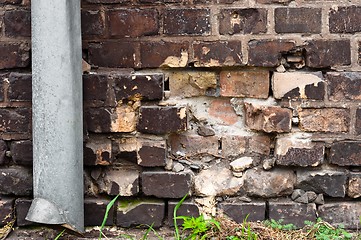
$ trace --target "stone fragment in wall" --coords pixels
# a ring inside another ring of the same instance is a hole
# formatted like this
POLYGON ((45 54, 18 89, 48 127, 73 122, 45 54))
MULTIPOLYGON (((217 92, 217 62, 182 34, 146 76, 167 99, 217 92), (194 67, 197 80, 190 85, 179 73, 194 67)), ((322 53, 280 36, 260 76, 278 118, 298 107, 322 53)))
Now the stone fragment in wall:
POLYGON ((276 141, 275 149, 276 163, 277 165, 290 166, 311 167, 315 167, 323 163, 324 157, 324 145, 321 143, 316 143, 311 140, 311 134, 293 134, 289 135, 279 136, 276 141))
POLYGON ((83 59, 82 60, 82 72, 85 73, 89 73, 91 69, 91 65, 88 63, 83 59))
POLYGON ((294 200, 295 202, 302 203, 306 204, 309 203, 307 194, 305 192, 304 194, 294 200))
POLYGON ((274 169, 270 171, 265 171, 259 168, 254 168, 252 169, 248 169, 245 173, 245 179, 244 181, 245 189, 248 195, 253 196, 269 198, 270 197, 277 197, 290 195, 293 191, 296 180, 296 176, 292 170, 278 169, 274 169))
POLYGON ((316 200, 317 196, 318 195, 314 192, 312 191, 307 191, 306 193, 308 200, 308 202, 314 202, 316 200))
POLYGON ((349 109, 339 108, 303 108, 298 111, 299 115, 299 121, 300 119, 299 127, 302 131, 311 132, 329 132, 334 133, 345 132, 349 131, 350 123, 350 113, 349 109))
POLYGON ((197 198, 193 200, 198 204, 200 212, 203 216, 208 217, 212 216, 216 216, 217 210, 216 206, 217 202, 215 198, 215 196, 207 196, 209 197, 197 198))
POLYGON ((267 106, 250 103, 245 103, 245 112, 246 110, 245 119, 246 124, 251 130, 263 131, 268 133, 272 132, 276 132, 280 133, 285 132, 290 132, 291 128, 292 110, 290 109, 280 107, 276 106, 267 106))
POLYGON ((199 126, 197 130, 197 133, 201 136, 207 137, 212 136, 216 135, 215 134, 215 132, 211 127, 203 126, 199 126))
POLYGON ((238 156, 244 153, 245 153, 247 145, 248 140, 246 136, 234 135, 225 135, 221 137, 222 155, 225 158, 238 156))
POLYGON ((316 208, 316 204, 312 203, 306 204, 300 203, 296 203, 292 201, 282 200, 284 201, 269 201, 269 219, 280 220, 280 219, 284 220, 282 224, 287 224, 291 223, 295 225, 299 228, 305 226, 305 220, 315 222, 317 214, 316 208))
POLYGON ((307 191, 313 191, 317 193, 322 193, 328 196, 333 197, 344 197, 346 193, 346 182, 347 178, 346 173, 342 171, 326 170, 297 170, 297 180, 296 187, 300 188, 307 191))
POLYGON ((272 157, 274 158, 268 158, 263 160, 263 164, 262 166, 264 170, 268 170, 272 169, 275 164, 276 160, 276 158, 272 157))
POLYGON ((305 194, 305 191, 301 189, 296 189, 292 192, 291 199, 294 200, 295 200, 305 194))
POLYGON ((200 171, 200 173, 195 176, 194 188, 197 196, 217 196, 230 195, 234 195, 242 188, 243 184, 243 178, 238 178, 233 176, 231 170, 224 166, 215 165, 210 168, 200 171))
POLYGON ((341 142, 336 142, 331 145, 331 147, 329 159, 330 159, 330 163, 340 166, 360 166, 361 164, 361 142, 353 141, 339 141, 341 142))
POLYGON ((194 158, 195 157, 199 157, 203 155, 209 155, 218 156, 218 137, 216 136, 203 137, 203 136, 188 134, 171 134, 168 139, 171 149, 171 153, 173 156, 188 157, 194 158))
POLYGON ((320 218, 325 221, 333 224, 333 226, 337 226, 341 225, 347 229, 359 229, 360 227, 361 205, 359 201, 353 202, 339 202, 327 203, 323 205, 318 207, 318 213, 320 218))
POLYGON ((136 129, 137 117, 135 111, 131 106, 125 105, 119 105, 115 110, 111 116, 111 132, 131 132, 135 130, 136 129))
POLYGON ((360 198, 361 196, 361 173, 350 173, 350 175, 348 181, 348 186, 347 195, 352 198, 360 198))
POLYGON ((241 172, 251 167, 252 167, 254 161, 253 158, 249 157, 241 157, 231 162, 230 164, 232 171, 237 172, 241 172))
POLYGON ((288 72, 282 73, 274 72, 272 79, 272 84, 273 94, 276 99, 309 99, 320 100, 324 99, 325 91, 325 86, 322 74, 321 72, 310 73, 306 72, 288 72))
POLYGON ((182 171, 186 168, 180 163, 177 162, 173 165, 172 170, 173 172, 177 172, 177 173, 182 171))
POLYGON ((318 194, 315 200, 314 199, 314 203, 316 203, 318 205, 323 205, 325 203, 323 194, 318 194))
POLYGON ((117 226, 124 227, 128 228, 128 227, 141 225, 152 226, 158 229, 162 224, 164 219, 165 211, 165 205, 164 201, 155 199, 131 199, 129 200, 122 200, 118 202, 118 206, 116 214, 117 221, 117 226))
POLYGON ((112 160, 112 143, 110 139, 104 138, 91 138, 85 143, 84 150, 84 164, 87 165, 107 165, 111 164, 112 160))
POLYGON ((123 196, 131 196, 136 195, 139 191, 139 171, 135 169, 106 168, 103 172, 102 176, 97 180, 98 187, 100 192, 106 193, 109 195, 117 195, 119 194, 123 196))
POLYGON ((162 167, 166 165, 166 142, 164 141, 155 141, 157 140, 151 141, 147 141, 141 140, 139 149, 137 152, 137 161, 138 165, 145 167, 162 167))
POLYGON ((216 89, 217 85, 217 77, 214 72, 196 71, 174 71, 167 74, 169 80, 170 96, 177 97, 189 97, 207 95, 207 92, 211 89, 216 89))
POLYGON ((329 100, 337 102, 339 101, 352 100, 361 100, 361 72, 330 72, 326 74, 326 81, 328 84, 329 96, 329 100))

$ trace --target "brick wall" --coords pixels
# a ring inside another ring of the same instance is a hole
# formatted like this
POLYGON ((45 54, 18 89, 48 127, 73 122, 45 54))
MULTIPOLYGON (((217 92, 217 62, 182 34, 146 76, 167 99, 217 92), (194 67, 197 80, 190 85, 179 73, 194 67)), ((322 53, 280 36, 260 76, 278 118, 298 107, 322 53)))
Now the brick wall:
MULTIPOLYGON (((100 225, 107 202, 119 193, 122 197, 106 223, 125 227, 154 223, 154 227, 173 224, 171 213, 177 201, 187 193, 191 196, 180 210, 183 214, 224 213, 240 222, 249 213, 249 220, 280 219, 302 226, 304 220, 314 220, 319 216, 335 224, 342 223, 348 228, 357 229, 361 212, 361 72, 361 36, 361 6, 358 1, 268 0, 191 0, 187 1, 175 0, 82 0, 83 57, 92 67, 84 73, 84 165, 85 203, 86 225, 100 225)), ((18 227, 31 224, 24 219, 32 197, 31 175, 32 159, 31 127, 30 4, 25 0, 0 0, 0 167, 1 225, 6 224, 8 214, 16 214, 18 227)))

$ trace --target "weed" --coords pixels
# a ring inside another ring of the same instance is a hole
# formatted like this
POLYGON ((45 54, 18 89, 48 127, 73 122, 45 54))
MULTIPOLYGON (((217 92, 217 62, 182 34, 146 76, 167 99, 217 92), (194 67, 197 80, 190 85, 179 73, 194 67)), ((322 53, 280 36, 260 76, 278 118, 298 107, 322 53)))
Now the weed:
POLYGON ((183 229, 183 231, 190 231, 190 235, 185 239, 193 239, 191 240, 200 239, 206 239, 207 237, 207 233, 211 232, 212 231, 220 231, 220 223, 217 221, 213 219, 204 219, 203 214, 198 217, 179 216, 175 217, 184 221, 182 225, 183 229))
POLYGON ((182 204, 188 195, 187 193, 182 199, 178 202, 173 211, 173 216, 175 231, 175 238, 176 240, 180 240, 181 238, 179 233, 179 229, 177 223, 177 212, 179 208, 182 204))
POLYGON ((100 231, 98 240, 102 239, 103 234, 104 235, 102 231, 104 227, 108 217, 109 212, 112 207, 117 199, 120 195, 117 195, 116 197, 111 200, 108 204, 106 208, 106 210, 101 226, 99 231, 100 231))
POLYGON ((273 219, 269 219, 271 220, 266 220, 264 223, 265 225, 274 229, 286 231, 296 230, 296 226, 295 225, 291 223, 287 224, 283 224, 283 219, 281 219, 277 221, 273 219))
POLYGON ((314 223, 310 221, 305 221, 305 223, 310 229, 307 235, 311 237, 315 237, 318 240, 334 240, 343 239, 347 240, 352 238, 352 235, 343 228, 343 226, 334 227, 320 218, 318 218, 316 222, 317 223, 314 223))

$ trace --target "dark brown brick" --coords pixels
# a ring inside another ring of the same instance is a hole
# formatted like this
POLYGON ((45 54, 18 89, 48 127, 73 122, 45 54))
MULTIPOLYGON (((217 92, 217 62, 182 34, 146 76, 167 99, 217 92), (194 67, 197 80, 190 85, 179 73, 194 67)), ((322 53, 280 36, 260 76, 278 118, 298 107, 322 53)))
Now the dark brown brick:
POLYGON ((110 75, 106 74, 86 74, 84 75, 83 76, 83 98, 85 102, 90 102, 98 104, 101 106, 115 106, 114 92, 112 87, 112 83, 110 79, 110 75))
POLYGON ((173 67, 183 67, 187 66, 188 62, 188 58, 189 52, 188 54, 189 42, 179 42, 181 43, 173 42, 169 42, 159 41, 157 42, 151 42, 141 43, 140 48, 141 66, 144 68, 155 68, 160 66, 173 67))
POLYGON ((151 226, 155 228, 159 228, 161 226, 165 216, 165 205, 164 201, 159 200, 145 199, 136 199, 132 200, 123 200, 118 202, 117 215, 117 220, 116 225, 122 227, 126 227, 144 225, 147 229, 147 226, 151 226))
POLYGON ((145 195, 149 196, 153 196, 161 198, 181 198, 186 195, 190 193, 192 185, 192 178, 190 173, 186 173, 184 172, 180 173, 176 173, 172 172, 163 171, 161 172, 142 172, 142 190, 145 195))
POLYGON ((266 208, 266 204, 265 202, 257 201, 253 201, 251 202, 242 202, 226 203, 222 203, 221 202, 220 207, 226 215, 238 223, 243 223, 247 217, 247 221, 253 221, 251 222, 261 221, 265 220, 266 208))
POLYGON ((165 166, 166 164, 166 152, 167 150, 165 141, 144 141, 137 154, 138 156, 137 161, 140 166, 146 167, 150 167, 165 166))
POLYGON ((351 64, 351 59, 350 40, 313 40, 308 42, 305 47, 306 53, 306 66, 314 68, 324 68, 332 66, 337 66, 341 65, 342 66, 351 64))
POLYGON ((32 99, 32 76, 31 74, 17 73, 11 73, 9 76, 9 80, 8 99, 11 101, 31 101, 32 99))
POLYGON ((346 182, 347 178, 346 173, 341 171, 323 170, 319 171, 299 170, 297 172, 297 180, 296 187, 302 189, 306 191, 313 191, 317 193, 322 193, 327 195, 331 197, 344 197, 346 189, 346 182))
POLYGON ((95 43, 89 44, 89 62, 100 67, 114 67, 127 68, 131 68, 135 67, 135 61, 134 57, 136 53, 137 49, 137 43, 132 42, 119 41, 121 42, 107 42, 95 43))
POLYGON ((299 119, 300 123, 299 126, 302 131, 311 132, 348 132, 350 125, 350 112, 348 109, 334 108, 323 108, 319 109, 315 108, 308 109, 299 109, 299 119))
POLYGON ((31 20, 30 11, 28 10, 11 10, 5 12, 4 17, 5 35, 9 37, 30 37, 31 35, 31 20))
MULTIPOLYGON (((178 209, 176 215, 179 216, 196 217, 200 216, 200 214, 198 206, 195 203, 185 200, 178 209)), ((174 226, 174 221, 173 214, 175 207, 178 203, 177 201, 169 201, 168 204, 168 220, 169 226, 174 226)), ((178 219, 177 221, 177 225, 181 225, 183 222, 182 220, 178 219)))
POLYGON ((253 66, 273 67, 279 65, 281 60, 282 54, 289 51, 295 47, 295 43, 291 41, 287 40, 251 40, 248 44, 249 50, 248 65, 253 66))
POLYGON ((356 132, 359 136, 361 133, 361 108, 359 108, 358 110, 357 108, 356 115, 356 122, 355 126, 356 130, 356 132))
POLYGON ((329 99, 333 101, 356 100, 361 100, 361 74, 358 72, 349 72, 331 73, 331 72, 326 74, 326 80, 328 84, 329 94, 329 99))
POLYGON ((131 1, 129 0, 84 0, 88 3, 95 3, 110 4, 121 4, 128 3, 131 1))
POLYGON ((0 226, 4 226, 12 220, 13 220, 14 214, 14 200, 13 198, 1 197, 0 200, 0 222, 0 226))
MULTIPOLYGON (((84 225, 87 226, 98 226, 102 225, 102 224, 105 214, 108 203, 109 204, 110 200, 105 199, 93 198, 86 198, 84 201, 84 225)), ((111 207, 109 213, 108 211, 108 216, 105 222, 106 227, 107 226, 111 226, 113 225, 114 215, 114 211, 116 204, 111 207)))
POLYGON ((109 108, 89 108, 84 110, 84 119, 86 126, 86 130, 92 132, 110 132, 111 130, 111 114, 108 113, 112 110, 109 108))
POLYGON ((107 12, 108 16, 109 30, 111 37, 129 37, 133 38, 143 36, 150 36, 159 34, 158 11, 155 9, 126 9, 124 10, 112 10, 107 12))
POLYGON ((361 164, 361 142, 342 141, 344 142, 337 142, 332 144, 331 147, 329 159, 330 163, 335 164, 341 166, 360 166, 361 164))
POLYGON ((246 110, 245 118, 246 124, 250 129, 259 131, 270 132, 291 132, 291 126, 292 110, 290 109, 280 107, 276 106, 265 106, 257 105, 250 103, 245 103, 245 112, 246 110))
POLYGON ((287 4, 293 0, 256 0, 257 3, 266 4, 287 4))
POLYGON ((194 66, 199 67, 203 67, 236 66, 242 65, 242 55, 241 42, 237 41, 217 41, 215 42, 201 42, 193 44, 194 54, 193 58, 194 66))
POLYGON ((149 74, 142 74, 126 75, 122 75, 114 76, 114 85, 115 91, 116 101, 127 99, 155 100, 161 100, 163 97, 163 90, 164 74, 155 74, 151 73, 149 74))
POLYGON ((81 23, 82 21, 81 28, 83 37, 86 36, 100 36, 104 35, 105 31, 105 28, 104 17, 101 11, 99 10, 82 10, 81 15, 81 23))
POLYGON ((361 205, 359 201, 357 202, 339 202, 329 203, 319 206, 318 210, 319 216, 324 221, 332 223, 333 226, 337 226, 341 225, 347 229, 359 229, 360 227, 359 217, 361 216, 361 205))
POLYGON ((24 43, 0 43, 0 53, 1 51, 0 60, 0 69, 11 68, 21 68, 26 67, 29 65, 30 61, 29 48, 28 44, 24 43))
POLYGON ((11 4, 19 4, 23 1, 21 0, 0 0, 0 5, 11 4))
POLYGON ((276 220, 283 220, 282 224, 287 224, 291 223, 295 225, 299 228, 305 226, 304 221, 309 221, 316 222, 316 205, 313 203, 306 204, 296 203, 291 201, 277 202, 269 201, 269 218, 276 220))
POLYGON ((0 74, 0 102, 4 100, 4 94, 3 81, 6 75, 4 75, 0 74))
POLYGON ((164 14, 164 34, 171 35, 209 35, 211 30, 210 19, 210 9, 204 8, 202 9, 168 9, 164 14))
POLYGON ((331 33, 352 33, 361 32, 361 25, 359 24, 361 20, 361 7, 359 6, 351 6, 347 7, 337 7, 337 9, 332 9, 329 14, 329 28, 331 33))
POLYGON ((17 167, 10 167, 8 168, 4 168, 0 169, 0 193, 6 195, 27 196, 31 194, 32 192, 32 170, 27 168, 17 167))
POLYGON ((30 208, 32 201, 33 200, 29 199, 19 198, 21 199, 16 199, 15 203, 16 215, 16 223, 18 227, 29 226, 29 225, 33 225, 36 223, 27 220, 25 219, 30 208))
POLYGON ((230 34, 228 35, 239 34, 252 34, 265 33, 267 30, 267 13, 266 9, 258 9, 254 8, 242 9, 235 9, 222 9, 220 13, 220 20, 219 33, 223 35, 230 34))
POLYGON ((33 163, 33 148, 32 141, 28 140, 24 140, 20 141, 15 141, 11 143, 10 150, 12 158, 15 163, 19 165, 32 165, 33 163))
POLYGON ((6 152, 8 149, 7 145, 6 145, 5 141, 1 140, 0 141, 0 165, 4 164, 6 160, 5 155, 6 157, 6 152))
POLYGON ((187 128, 187 107, 144 107, 146 106, 140 108, 140 113, 139 122, 137 127, 138 131, 146 133, 157 134, 165 134, 174 132, 185 131, 187 128))
POLYGON ((321 33, 321 23, 322 25, 321 16, 321 8, 275 8, 275 31, 278 33, 321 33))
POLYGON ((22 108, 10 109, 6 109, 2 108, 4 109, 0 109, 0 132, 13 133, 19 133, 21 132, 26 133, 30 132, 31 114, 30 110, 28 109, 22 108))

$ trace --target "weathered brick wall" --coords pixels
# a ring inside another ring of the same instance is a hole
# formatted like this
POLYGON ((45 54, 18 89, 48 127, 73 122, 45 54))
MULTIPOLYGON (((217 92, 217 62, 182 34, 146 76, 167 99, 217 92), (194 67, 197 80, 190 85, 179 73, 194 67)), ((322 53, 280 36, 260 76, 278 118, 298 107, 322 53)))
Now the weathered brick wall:
MULTIPOLYGON (((301 226, 304 220, 315 220, 317 215, 335 224, 342 223, 348 228, 357 228, 361 211, 361 75, 360 71, 361 9, 360 1, 266 0, 235 1, 231 0, 156 1, 152 0, 82 0, 83 57, 92 67, 84 75, 84 165, 86 225, 100 225, 107 202, 118 193, 122 196, 116 211, 112 212, 107 223, 126 227, 143 223, 158 226, 172 224, 172 210, 179 199, 188 193, 192 197, 181 207, 180 214, 198 214, 198 210, 212 214, 223 212, 237 221, 241 221, 249 213, 249 220, 277 219, 282 218, 301 226)), ((5 218, 16 206, 17 226, 30 225, 24 218, 31 201, 32 188, 31 183, 32 152, 31 131, 30 4, 25 0, 0 0, 0 163, 1 225, 10 220, 5 218)))

